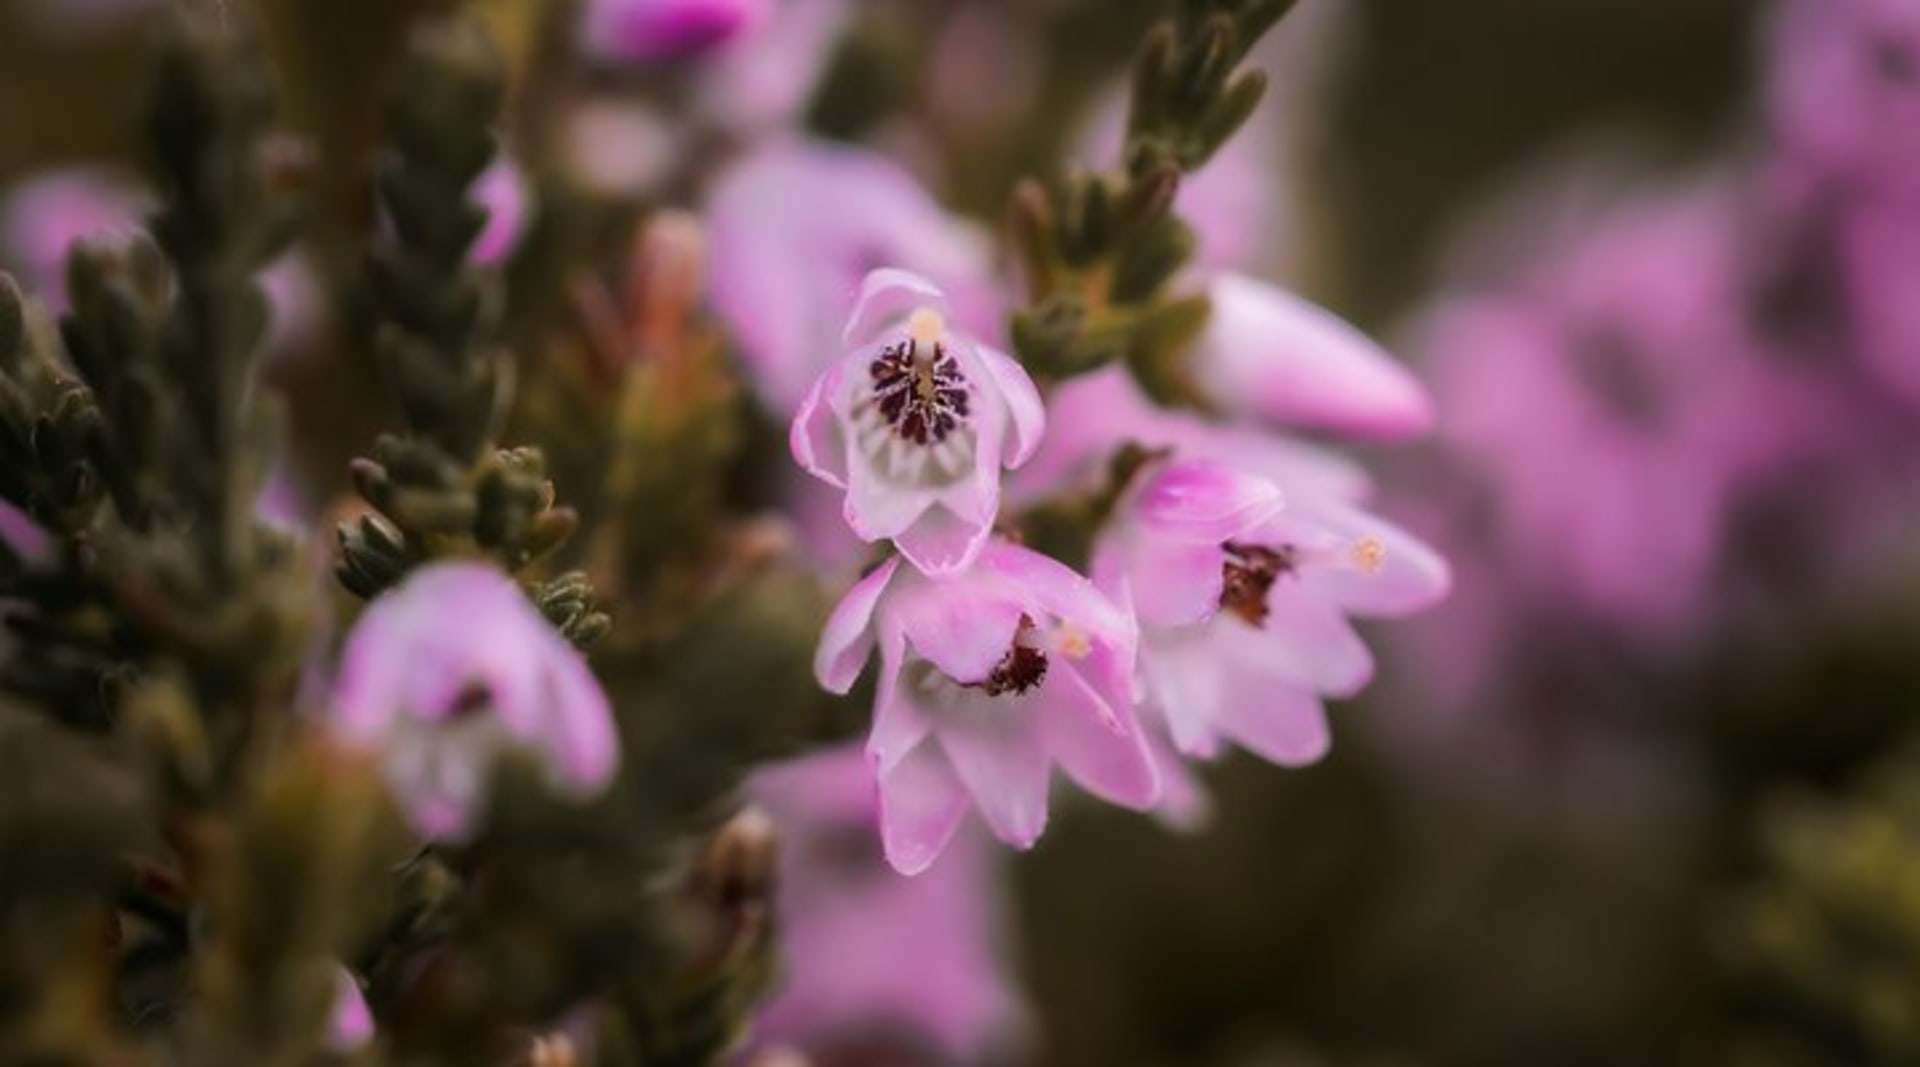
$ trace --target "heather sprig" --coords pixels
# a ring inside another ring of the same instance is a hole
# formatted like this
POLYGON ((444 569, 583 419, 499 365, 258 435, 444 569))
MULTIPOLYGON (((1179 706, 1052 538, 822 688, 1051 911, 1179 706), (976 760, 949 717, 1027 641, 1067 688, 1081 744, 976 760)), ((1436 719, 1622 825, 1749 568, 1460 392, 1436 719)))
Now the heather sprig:
POLYGON ((1174 17, 1152 30, 1134 67, 1126 141, 1118 165, 1094 172, 1074 170, 1053 181, 1023 180, 1014 192, 1011 208, 1013 235, 1028 291, 1027 306, 1015 313, 1011 326, 1015 350, 1035 376, 1056 380, 1080 374, 1117 360, 1125 362, 1148 392, 1162 402, 1206 406, 1179 366, 1182 349, 1198 335, 1209 313, 1206 297, 1170 294, 1169 285, 1194 256, 1194 233, 1172 210, 1182 176, 1199 168, 1244 124, 1265 92, 1266 78, 1260 71, 1238 69, 1251 47, 1291 8, 1293 0, 1185 0, 1174 17))

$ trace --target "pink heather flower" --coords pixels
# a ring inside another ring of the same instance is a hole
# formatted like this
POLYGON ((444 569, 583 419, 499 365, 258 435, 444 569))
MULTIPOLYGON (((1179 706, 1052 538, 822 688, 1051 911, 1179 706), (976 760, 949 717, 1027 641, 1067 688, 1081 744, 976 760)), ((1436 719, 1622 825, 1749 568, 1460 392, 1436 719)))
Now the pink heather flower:
POLYGON ((1116 803, 1145 810, 1158 800, 1159 786, 1152 759, 1131 711, 1136 633, 1131 618, 1083 578, 1057 562, 1019 546, 994 541, 966 571, 943 577, 927 577, 890 559, 853 588, 830 617, 815 659, 816 677, 831 692, 848 692, 877 644, 880 655, 878 695, 867 753, 879 782, 883 846, 889 864, 906 875, 925 871, 951 839, 971 802, 997 837, 1016 848, 1030 848, 1045 828, 1051 767, 1056 763, 1083 788, 1116 803))
POLYGON ((748 32, 740 33, 702 61, 695 93, 696 118, 742 139, 754 139, 775 131, 801 128, 801 113, 811 99, 823 69, 836 50, 836 43, 857 7, 851 0, 776 0, 769 15, 748 32))
POLYGON ((1488 510, 1484 520, 1501 551, 1508 580, 1559 596, 1565 605, 1614 620, 1667 627, 1683 624, 1703 609, 1742 479, 1777 462, 1830 418, 1826 393, 1805 381, 1804 369, 1772 365, 1760 354, 1747 324, 1743 202, 1729 183, 1708 181, 1581 211, 1578 223, 1523 217, 1511 229, 1538 242, 1497 278, 1456 294, 1425 315, 1414 344, 1429 357, 1441 408, 1448 413, 1442 444, 1450 463, 1481 488, 1488 510))
POLYGON ((1034 384, 1011 357, 978 343, 955 326, 951 306, 938 288, 917 274, 883 269, 869 274, 844 335, 850 349, 813 385, 793 420, 790 438, 794 458, 808 473, 845 493, 844 515, 856 534, 866 542, 891 539, 916 567, 931 574, 968 567, 986 541, 998 513, 1001 469, 1019 467, 1039 444, 1046 417, 1034 384))
POLYGON ((84 167, 45 171, 11 188, 0 206, 0 257, 8 268, 16 272, 23 287, 57 313, 66 310, 66 262, 69 249, 78 241, 92 239, 126 239, 141 231, 147 203, 137 187, 106 170, 84 167))
POLYGON ((372 1038, 375 1027, 371 1012, 357 981, 350 971, 342 967, 337 969, 337 993, 327 1029, 326 1044, 329 1050, 342 1054, 353 1052, 368 1043, 372 1038))
POLYGON ((581 15, 580 34, 583 46, 591 53, 613 61, 652 62, 685 58, 704 53, 757 26, 769 16, 771 0, 587 0, 581 15))
POLYGON ((1187 365, 1200 392, 1226 415, 1280 426, 1333 432, 1357 438, 1398 439, 1425 433, 1433 424, 1433 413, 1424 388, 1413 374, 1359 330, 1329 311, 1278 287, 1246 276, 1224 274, 1213 279, 1207 290, 1213 310, 1187 365))
POLYGON ((1770 32, 1768 111, 1777 141, 1803 165, 1821 175, 1865 191, 1909 199, 1920 195, 1920 126, 1920 7, 1909 0, 1787 0, 1776 15, 1770 32))
POLYGON ((888 867, 875 840, 879 811, 871 770, 857 745, 764 769, 751 782, 749 792, 780 826, 777 908, 785 979, 755 1020, 755 1047, 789 1046, 818 1054, 850 1043, 869 1048, 895 1034, 909 1046, 927 1046, 954 1063, 987 1063, 1016 1038, 1023 1014, 1004 957, 1004 903, 997 855, 984 834, 970 829, 955 836, 938 867, 915 878, 903 878, 888 867))
POLYGON ((1336 499, 1305 497, 1284 504, 1281 490, 1271 480, 1208 461, 1175 458, 1144 472, 1101 537, 1094 570, 1103 587, 1124 591, 1141 629, 1140 661, 1147 707, 1156 713, 1179 752, 1211 759, 1229 740, 1283 766, 1310 763, 1323 756, 1330 741, 1321 697, 1353 697, 1371 678, 1374 661, 1347 616, 1396 616, 1418 611, 1440 600, 1450 583, 1446 563, 1411 536, 1336 499))
POLYGON ((532 211, 531 194, 521 170, 511 161, 503 156, 496 159, 474 182, 470 195, 475 203, 488 212, 488 220, 469 252, 470 261, 483 266, 500 266, 511 257, 529 224, 532 211))
POLYGON ((407 816, 425 837, 453 840, 468 838, 483 810, 491 763, 510 746, 528 747, 543 759, 554 789, 585 798, 605 787, 616 773, 619 753, 610 704, 583 659, 538 613, 510 577, 479 563, 449 562, 427 566, 370 605, 347 638, 332 703, 332 727, 348 742, 377 746, 384 754, 388 783, 407 816))
POLYGON ((895 266, 924 276, 948 295, 956 323, 986 337, 1000 319, 988 264, 988 244, 979 233, 948 215, 910 175, 886 158, 863 149, 781 139, 754 151, 723 174, 708 204, 710 287, 716 309, 729 327, 747 365, 749 382, 775 416, 790 418, 806 392, 842 351, 842 331, 869 272, 895 266))

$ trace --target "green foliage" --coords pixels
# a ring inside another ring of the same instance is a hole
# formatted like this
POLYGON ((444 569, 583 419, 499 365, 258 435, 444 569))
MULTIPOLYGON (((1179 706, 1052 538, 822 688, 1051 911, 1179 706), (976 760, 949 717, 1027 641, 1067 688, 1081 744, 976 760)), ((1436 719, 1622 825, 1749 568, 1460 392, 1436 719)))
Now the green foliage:
POLYGON ((1056 181, 1025 180, 1015 189, 1011 207, 1012 234, 1029 290, 1029 304, 1016 313, 1010 326, 1015 348, 1030 371, 1043 380, 1071 377, 1117 361, 1126 363, 1149 395, 1162 403, 1204 407, 1181 370, 1183 352, 1204 325, 1209 310, 1204 297, 1172 295, 1170 285, 1194 253, 1194 234, 1172 209, 1182 176, 1203 166, 1244 124, 1265 92, 1264 74, 1238 69, 1249 51, 1292 5, 1291 0, 1191 0, 1180 5, 1177 15, 1152 30, 1134 68, 1125 146, 1118 168, 1094 173, 1075 171, 1056 181))

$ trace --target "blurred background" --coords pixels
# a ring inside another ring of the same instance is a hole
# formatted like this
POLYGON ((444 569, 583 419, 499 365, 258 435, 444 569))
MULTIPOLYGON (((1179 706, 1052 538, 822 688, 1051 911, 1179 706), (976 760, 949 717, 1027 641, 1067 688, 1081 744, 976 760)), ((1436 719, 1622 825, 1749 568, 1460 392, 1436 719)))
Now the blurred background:
MULTIPOLYGON (((1228 224, 1253 236, 1240 264, 1296 286, 1387 340, 1435 389, 1443 425, 1431 441, 1378 454, 1379 507, 1455 560, 1457 594, 1429 616, 1380 628, 1381 678, 1363 701, 1337 709, 1334 752, 1317 767, 1286 772, 1237 756, 1209 769, 1213 818, 1190 832, 1089 803, 1065 811, 1038 851, 1005 859, 1005 964, 1026 1011, 1014 1061, 1066 1066, 1920 1064, 1920 555, 1920 126, 1920 17, 1910 5, 1845 0, 1305 0, 1258 55, 1275 88, 1232 160, 1253 191, 1228 224)), ((994 223, 1013 178, 1078 154, 1157 4, 1098 0, 870 0, 845 35, 869 80, 818 89, 809 121, 820 131, 885 147, 960 210, 994 223)), ((138 103, 145 8, 139 0, 0 0, 0 260, 23 275, 55 277, 66 228, 120 225, 133 185, 127 117, 138 103)), ((377 69, 417 2, 262 0, 292 124, 323 150, 313 174, 315 235, 286 291, 337 292, 366 205, 352 193, 377 69)), ((319 326, 273 372, 294 391, 310 503, 338 489, 340 460, 379 420, 362 371, 330 351, 319 326)), ((599 70, 564 77, 534 0, 477 2, 524 66, 520 111, 533 121, 590 98, 648 99, 659 87, 599 70)), ((659 174, 642 160, 619 173, 629 206, 684 202, 698 179, 659 174)), ((512 140, 538 166, 557 139, 531 125, 512 140)), ((898 1063, 852 1044, 823 1062, 898 1063)))

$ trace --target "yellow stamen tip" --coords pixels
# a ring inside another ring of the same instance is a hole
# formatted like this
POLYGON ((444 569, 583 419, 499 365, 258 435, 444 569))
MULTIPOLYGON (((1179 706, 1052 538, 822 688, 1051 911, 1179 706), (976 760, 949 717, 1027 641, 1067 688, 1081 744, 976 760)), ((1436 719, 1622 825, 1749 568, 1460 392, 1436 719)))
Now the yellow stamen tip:
POLYGON ((1356 542, 1352 550, 1353 564, 1363 573, 1370 576, 1378 574, 1386 561, 1387 551, 1385 546, 1377 537, 1368 536, 1356 542))
POLYGON ((918 343, 931 345, 937 341, 945 331, 944 318, 940 312, 931 308, 919 308, 912 313, 907 321, 907 329, 910 337, 918 343))

